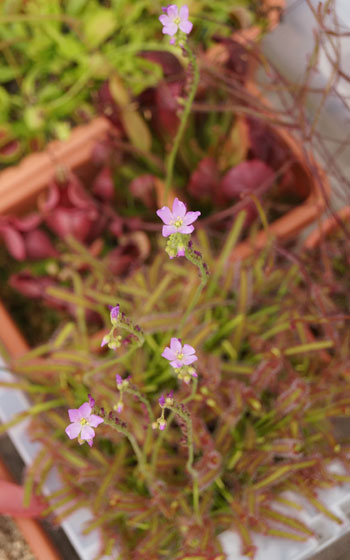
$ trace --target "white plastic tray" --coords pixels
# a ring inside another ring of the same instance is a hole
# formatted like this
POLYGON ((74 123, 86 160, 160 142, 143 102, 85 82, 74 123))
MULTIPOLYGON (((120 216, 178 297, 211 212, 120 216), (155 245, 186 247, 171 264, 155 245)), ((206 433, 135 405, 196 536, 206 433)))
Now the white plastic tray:
MULTIPOLYGON (((98 554, 100 546, 99 530, 95 530, 86 535, 83 534, 83 530, 86 524, 94 519, 88 508, 81 508, 66 518, 62 523, 62 527, 81 560, 94 560, 98 554)), ((30 466, 41 447, 41 444, 30 440, 27 430, 29 420, 25 420, 8 430, 8 434, 13 443, 26 466, 30 466)), ((3 388, 0 387, 0 421, 3 423, 9 422, 17 413, 22 412, 28 409, 30 404, 24 393, 18 390, 3 388)), ((44 494, 48 495, 57 490, 62 486, 57 471, 52 469, 43 487, 44 494)), ((15 382, 14 376, 7 372, 0 369, 0 381, 15 382)), ((6 366, 0 356, 0 368, 6 366)), ((106 556, 104 560, 108 560, 106 556)))

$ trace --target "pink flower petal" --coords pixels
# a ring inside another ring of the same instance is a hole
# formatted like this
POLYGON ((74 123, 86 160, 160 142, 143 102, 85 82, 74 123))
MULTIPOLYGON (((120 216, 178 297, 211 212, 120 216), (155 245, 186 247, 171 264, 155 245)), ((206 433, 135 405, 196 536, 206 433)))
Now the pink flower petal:
POLYGON ((87 418, 91 413, 91 407, 89 403, 87 402, 81 405, 78 410, 80 411, 82 418, 87 418))
MULTIPOLYGON (((178 230, 175 226, 171 225, 164 225, 162 229, 162 234, 164 237, 168 237, 168 236, 173 234, 177 232, 178 230)), ((192 226, 187 226, 190 227, 194 227, 192 226)))
POLYGON ((95 432, 91 426, 85 425, 84 427, 83 425, 81 432, 81 436, 80 436, 82 440, 90 440, 94 438, 95 436, 95 432))
POLYGON ((170 349, 175 352, 181 352, 182 350, 182 346, 180 341, 178 338, 172 337, 170 343, 170 349))
POLYGON ((189 226, 183 225, 179 227, 181 228, 176 229, 178 230, 176 231, 183 234, 189 234, 193 232, 194 230, 194 226, 190 225, 189 226))
POLYGON ((184 203, 182 202, 177 198, 176 197, 173 203, 172 213, 174 218, 184 218, 184 217, 186 213, 186 207, 184 203))
POLYGON ((171 24, 172 22, 168 15, 162 14, 164 15, 159 16, 159 20, 163 26, 167 26, 171 24))
POLYGON ((177 5, 173 4, 167 7, 167 15, 172 19, 178 17, 178 9, 177 5))
POLYGON ((166 347, 161 355, 168 360, 172 360, 176 359, 176 355, 175 352, 168 347, 166 347))
POLYGON ((182 360, 183 364, 188 365, 189 365, 194 362, 198 360, 197 356, 193 355, 191 356, 184 356, 184 358, 182 360))
POLYGON ((164 223, 165 224, 169 225, 173 219, 173 216, 169 208, 165 206, 158 210, 157 210, 156 214, 159 216, 164 223))
POLYGON ((189 212, 184 216, 183 220, 183 224, 185 225, 189 225, 193 223, 194 221, 198 219, 198 218, 201 214, 201 212, 197 211, 195 212, 189 212))
POLYGON ((187 5, 185 5, 180 8, 179 15, 181 20, 187 20, 189 16, 189 10, 187 5))
POLYGON ((89 416, 88 421, 90 425, 91 426, 95 428, 100 424, 104 422, 104 419, 96 415, 93 414, 89 416))
POLYGON ((93 439, 89 439, 91 440, 87 440, 87 442, 91 448, 93 444, 93 439))
POLYGON ((171 362, 170 361, 170 365, 174 368, 181 368, 183 364, 182 361, 176 360, 171 362))
POLYGON ((186 343, 183 347, 183 354, 187 356, 190 355, 195 354, 196 351, 195 350, 193 347, 187 344, 186 343))
POLYGON ((66 427, 65 431, 69 438, 72 439, 78 437, 81 431, 82 425, 81 427, 80 423, 73 423, 66 427))
POLYGON ((82 416, 79 410, 80 409, 69 409, 68 412, 69 418, 71 422, 79 422, 82 418, 82 416))
POLYGON ((175 35, 178 29, 178 26, 174 23, 172 23, 164 27, 163 28, 162 30, 163 34, 167 34, 171 36, 175 35))
POLYGON ((193 24, 189 21, 182 21, 179 25, 180 30, 187 34, 189 34, 191 31, 193 27, 193 24))

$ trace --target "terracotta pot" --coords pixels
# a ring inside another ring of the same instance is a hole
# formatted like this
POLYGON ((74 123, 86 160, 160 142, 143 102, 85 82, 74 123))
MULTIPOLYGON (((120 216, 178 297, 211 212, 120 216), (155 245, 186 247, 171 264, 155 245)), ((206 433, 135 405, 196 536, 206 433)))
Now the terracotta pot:
MULTIPOLYGON (((62 560, 53 547, 49 539, 41 527, 34 519, 26 518, 15 518, 14 521, 28 544, 30 549, 37 560, 62 560)), ((0 302, 0 323, 1 327, 0 336, 0 341, 11 357, 17 357, 28 351, 28 347, 24 339, 0 302)), ((4 480, 13 481, 12 477, 0 459, 0 478, 4 480)))
POLYGON ((77 127, 67 141, 55 141, 49 144, 43 152, 34 153, 24 158, 20 164, 6 169, 0 173, 0 214, 21 213, 34 205, 38 196, 54 178, 58 168, 78 168, 87 162, 97 141, 105 137, 111 128, 109 121, 102 117, 93 119, 89 124, 77 127))
POLYGON ((304 243, 304 247, 308 250, 312 250, 319 246, 323 240, 329 235, 336 231, 340 227, 339 222, 350 222, 350 206, 345 206, 334 215, 330 216, 321 223, 319 228, 316 228, 306 239, 304 243))
MULTIPOLYGON (((299 144, 284 127, 273 127, 274 132, 279 138, 282 146, 286 147, 293 161, 290 169, 294 178, 294 191, 304 198, 304 202, 270 224, 267 231, 259 231, 253 240, 248 240, 240 243, 235 247, 231 256, 231 261, 235 261, 245 259, 263 248, 271 237, 275 238, 278 242, 284 242, 294 238, 308 225, 320 217, 325 208, 330 191, 330 187, 327 176, 322 168, 315 160, 312 154, 308 154, 308 161, 299 144)), ((266 117, 273 116, 269 110, 268 103, 256 86, 254 82, 250 80, 246 85, 249 94, 263 103, 266 117)))

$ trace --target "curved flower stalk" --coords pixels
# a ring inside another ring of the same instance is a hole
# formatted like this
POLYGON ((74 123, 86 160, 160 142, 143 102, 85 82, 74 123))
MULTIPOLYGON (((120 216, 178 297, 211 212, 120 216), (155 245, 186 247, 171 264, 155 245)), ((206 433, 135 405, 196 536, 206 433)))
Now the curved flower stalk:
POLYGON ((183 111, 181 115, 180 122, 172 148, 167 161, 167 169, 165 185, 165 201, 167 201, 170 187, 172 183, 175 160, 185 129, 193 102, 195 97, 199 82, 199 69, 195 58, 187 43, 187 35, 192 31, 193 25, 189 20, 189 11, 187 5, 181 6, 180 11, 176 4, 172 4, 163 9, 164 14, 158 17, 163 26, 162 32, 171 36, 170 43, 181 47, 184 56, 188 57, 189 61, 188 67, 190 71, 188 78, 189 90, 189 94, 187 98, 184 102, 183 111))
POLYGON ((112 325, 110 332, 106 334, 103 338, 101 343, 101 347, 104 347, 106 345, 111 349, 115 350, 121 346, 122 342, 122 336, 116 334, 116 328, 120 327, 130 333, 132 339, 137 340, 138 346, 143 346, 144 338, 142 330, 138 325, 133 325, 123 312, 120 312, 120 307, 118 303, 116 306, 110 306, 110 318, 112 325))

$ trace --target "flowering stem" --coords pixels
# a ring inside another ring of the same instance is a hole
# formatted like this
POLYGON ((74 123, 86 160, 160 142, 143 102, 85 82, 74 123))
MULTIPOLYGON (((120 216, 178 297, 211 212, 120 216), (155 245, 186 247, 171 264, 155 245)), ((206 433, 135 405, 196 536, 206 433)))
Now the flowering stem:
POLYGON ((186 42, 183 47, 187 54, 193 70, 193 79, 190 92, 184 105, 184 109, 180 119, 180 123, 167 163, 167 168, 165 186, 165 198, 164 203, 167 204, 169 191, 173 179, 173 175, 175 160, 185 129, 198 86, 200 74, 199 73, 199 69, 195 58, 186 42))
MULTIPOLYGON (((175 416, 175 412, 171 412, 171 413, 167 419, 167 423, 164 430, 159 432, 159 435, 154 445, 151 463, 152 465, 152 469, 154 472, 156 465, 158 456, 161 445, 165 435, 175 416)), ((186 404, 194 399, 197 389, 198 382, 198 378, 193 378, 192 385, 192 389, 191 394, 182 401, 182 404, 186 404)))
POLYGON ((144 446, 144 452, 146 456, 147 456, 150 445, 152 433, 152 424, 156 421, 150 404, 147 398, 143 396, 141 392, 134 388, 129 385, 123 390, 127 393, 129 393, 137 397, 137 399, 145 405, 149 417, 149 421, 148 425, 146 438, 144 446))
POLYGON ((202 292, 207 283, 208 279, 208 269, 206 264, 203 260, 202 256, 198 252, 193 250, 192 247, 188 246, 185 251, 185 257, 193 264, 198 267, 200 275, 201 280, 200 284, 197 289, 195 294, 181 320, 178 328, 179 332, 180 332, 184 325, 191 312, 197 304, 200 298, 202 292))
POLYGON ((138 346, 141 347, 144 343, 144 335, 140 327, 134 325, 121 313, 119 317, 118 316, 118 321, 117 325, 133 335, 138 339, 138 346))
POLYGON ((168 405, 166 407, 181 418, 186 424, 187 431, 188 453, 188 459, 186 465, 187 471, 191 474, 193 483, 193 504, 194 512, 198 522, 200 523, 199 502, 198 472, 193 468, 194 456, 193 433, 192 421, 190 415, 185 413, 180 407, 168 405))

